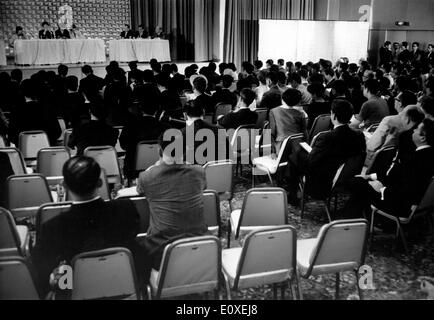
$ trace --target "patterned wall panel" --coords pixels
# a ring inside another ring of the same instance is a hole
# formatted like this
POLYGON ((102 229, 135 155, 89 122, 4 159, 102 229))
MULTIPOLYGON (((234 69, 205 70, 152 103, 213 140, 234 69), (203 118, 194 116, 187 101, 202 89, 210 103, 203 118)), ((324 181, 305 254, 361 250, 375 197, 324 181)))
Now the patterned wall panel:
POLYGON ((11 37, 18 25, 23 27, 29 38, 37 38, 38 32, 41 28, 41 23, 45 20, 51 23, 52 28, 55 29, 55 25, 59 18, 58 12, 58 8, 63 5, 68 4, 73 8, 74 22, 86 37, 103 39, 107 41, 111 39, 118 38, 123 25, 130 22, 131 17, 129 0, 72 0, 66 1, 58 0, 44 1, 12 0, 0 0, 0 38, 7 40, 11 37))

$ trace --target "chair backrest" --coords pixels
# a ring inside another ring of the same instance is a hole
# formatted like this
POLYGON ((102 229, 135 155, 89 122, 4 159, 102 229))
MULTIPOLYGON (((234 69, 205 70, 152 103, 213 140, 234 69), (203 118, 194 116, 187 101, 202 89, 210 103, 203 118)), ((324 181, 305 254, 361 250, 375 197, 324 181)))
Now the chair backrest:
POLYGON ((158 280, 158 287, 156 295, 157 298, 171 296, 176 296, 206 292, 219 288, 219 280, 221 269, 221 245, 218 238, 209 236, 204 237, 188 238, 177 241, 167 246, 164 251, 163 257, 158 280))
POLYGON ((5 137, 2 135, 0 135, 0 148, 4 148, 8 147, 7 141, 5 137))
POLYGON ((430 183, 427 190, 426 191, 424 196, 419 204, 416 212, 423 212, 427 211, 429 215, 434 209, 434 178, 433 178, 430 183))
POLYGON ((155 141, 145 141, 138 143, 136 150, 135 169, 137 171, 144 171, 155 164, 159 159, 159 144, 155 141))
POLYGON ((315 119, 309 135, 309 142, 312 142, 313 138, 319 133, 324 131, 328 131, 332 129, 332 125, 331 118, 330 114, 325 114, 319 116, 315 119))
POLYGON ((65 147, 54 147, 52 148, 48 148, 42 149, 38 152, 37 161, 37 167, 36 172, 40 173, 46 177, 59 177, 63 175, 62 170, 65 163, 70 159, 70 155, 68 151, 65 147))
POLYGON ((219 195, 226 193, 232 196, 233 192, 233 171, 234 163, 229 160, 222 160, 224 161, 219 161, 207 163, 204 167, 206 175, 207 184, 207 188, 211 190, 215 190, 219 195))
MULTIPOLYGON (((107 201, 112 199, 112 196, 110 191, 109 184, 104 168, 101 168, 101 171, 100 178, 102 182, 102 184, 100 188, 98 190, 98 196, 100 196, 102 200, 107 201)), ((66 192, 66 201, 71 201, 71 196, 69 192, 66 192)))
POLYGON ((285 191, 280 188, 258 188, 256 189, 252 189, 247 192, 243 203, 238 229, 236 233, 237 237, 239 234, 240 228, 244 226, 275 226, 286 225, 288 222, 288 215, 287 196, 285 191))
POLYGON ((117 183, 122 183, 122 176, 119 165, 117 153, 115 149, 111 146, 102 146, 100 147, 89 147, 84 150, 84 155, 95 159, 99 164, 105 171, 107 176, 108 183, 112 184, 117 183))
POLYGON ((65 202, 63 203, 55 203, 42 205, 39 209, 36 216, 36 241, 42 237, 42 228, 44 224, 53 219, 70 210, 72 203, 70 202, 65 202))
POLYGON ((39 207, 44 204, 53 202, 52 196, 46 180, 42 175, 36 174, 31 175, 12 176, 7 179, 6 186, 6 201, 8 209, 12 211, 13 215, 17 218, 16 214, 13 209, 39 207))
POLYGON ((318 139, 323 135, 328 133, 330 131, 323 131, 321 132, 320 132, 316 135, 315 135, 311 141, 311 144, 309 144, 313 147, 314 147, 318 139))
POLYGON ((21 151, 25 160, 36 160, 39 150, 50 147, 49 139, 46 133, 42 131, 29 131, 20 133, 19 138, 19 148, 21 151))
POLYGON ((268 110, 266 109, 256 109, 255 111, 258 115, 258 119, 256 124, 256 128, 259 129, 263 129, 266 121, 267 120, 268 110))
POLYGON ((237 269, 234 285, 235 288, 242 287, 248 287, 280 282, 287 280, 296 270, 296 257, 297 239, 296 230, 291 226, 286 225, 277 227, 260 229, 252 232, 246 237, 237 269))
POLYGON ((16 229, 16 225, 10 212, 0 207, 0 256, 22 256, 21 248, 20 239, 16 229))
POLYGON ((310 260, 310 271, 314 268, 321 268, 321 266, 328 266, 338 264, 342 267, 348 266, 353 268, 359 266, 364 263, 369 229, 367 220, 361 219, 355 220, 347 220, 335 221, 322 227, 317 238, 318 240, 315 250, 311 253, 310 260))
POLYGON ((39 296, 30 270, 25 260, 20 257, 7 257, 3 258, 0 258, 0 300, 39 300, 39 296))
POLYGON ((129 198, 133 203, 140 217, 140 226, 139 233, 142 234, 147 233, 149 228, 150 220, 150 209, 148 200, 144 197, 132 197, 130 198, 129 198))
POLYGON ((289 158, 292 154, 297 154, 300 149, 300 144, 304 139, 304 135, 302 134, 296 134, 286 138, 282 144, 277 160, 278 160, 279 167, 282 166, 286 166, 288 162, 289 158))
POLYGON ((386 147, 379 150, 375 153, 374 158, 372 162, 367 170, 366 174, 372 174, 376 173, 378 175, 382 174, 380 175, 386 174, 388 169, 390 168, 394 159, 395 158, 398 151, 397 147, 393 146, 389 147, 386 147))
POLYGON ((84 253, 80 254, 73 258, 72 262, 73 272, 73 281, 72 300, 120 299, 138 297, 138 293, 134 263, 131 252, 124 248, 113 248, 104 250, 84 253))
POLYGON ((119 133, 119 134, 116 146, 115 145, 115 149, 118 154, 118 155, 123 154, 125 154, 126 151, 122 149, 121 144, 120 146, 120 141, 119 139, 122 134, 122 132, 124 128, 123 126, 114 126, 114 129, 117 129, 119 133))
POLYGON ((215 117, 215 122, 220 116, 224 116, 226 115, 232 111, 232 105, 230 104, 226 104, 220 103, 222 104, 217 104, 216 108, 215 117))
POLYGON ((213 190, 207 190, 203 192, 204 211, 204 215, 205 221, 208 227, 219 227, 219 237, 220 235, 221 222, 220 209, 220 202, 219 197, 217 192, 213 190))
POLYGON ((239 154, 242 154, 254 150, 257 128, 256 130, 256 125, 243 125, 236 129, 233 133, 233 135, 229 134, 230 145, 231 145, 233 151, 239 154))
POLYGON ((352 157, 347 160, 346 163, 341 166, 338 170, 333 181, 333 188, 339 187, 343 185, 351 179, 358 175, 362 172, 363 167, 366 157, 366 153, 362 153, 352 157))
MULTIPOLYGON (((65 120, 62 118, 57 118, 59 125, 60 128, 62 133, 67 129, 66 126, 65 120)), ((62 142, 64 138, 63 134, 60 139, 61 139, 62 142)))
POLYGON ((66 129, 63 133, 63 143, 65 147, 69 148, 68 145, 71 134, 72 136, 72 132, 73 130, 71 129, 66 129))
POLYGON ((0 152, 6 153, 8 156, 13 170, 16 176, 17 175, 22 175, 26 174, 26 166, 22 154, 18 149, 14 148, 2 148, 1 147, 0 152))

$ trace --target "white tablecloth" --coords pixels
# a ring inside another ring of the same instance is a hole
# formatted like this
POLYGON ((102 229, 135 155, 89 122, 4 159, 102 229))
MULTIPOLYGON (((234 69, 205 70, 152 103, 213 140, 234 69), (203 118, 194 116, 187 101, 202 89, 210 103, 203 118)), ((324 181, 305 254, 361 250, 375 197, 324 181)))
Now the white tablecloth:
POLYGON ((5 44, 4 40, 0 39, 0 66, 6 66, 7 64, 6 57, 5 44))
POLYGON ((15 51, 15 63, 21 65, 40 65, 66 63, 90 63, 105 62, 106 60, 104 41, 99 39, 71 39, 69 40, 16 40, 14 45, 15 51))
POLYGON ((138 40, 127 39, 123 40, 113 40, 109 42, 110 61, 127 62, 133 61, 148 62, 153 58, 163 62, 171 61, 169 41, 168 40, 154 39, 142 39, 138 40))

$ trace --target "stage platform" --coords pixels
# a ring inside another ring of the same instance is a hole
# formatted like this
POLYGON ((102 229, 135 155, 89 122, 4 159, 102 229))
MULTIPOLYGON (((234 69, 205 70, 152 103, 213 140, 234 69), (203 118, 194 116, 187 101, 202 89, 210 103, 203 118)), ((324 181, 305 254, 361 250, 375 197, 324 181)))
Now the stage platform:
MULTIPOLYGON (((57 72, 58 65, 49 65, 27 66, 19 66, 14 64, 14 59, 8 58, 8 66, 0 66, 0 72, 6 72, 10 73, 14 69, 21 69, 23 72, 23 79, 28 79, 32 75, 40 70, 53 71, 57 72)), ((185 68, 194 63, 198 65, 199 69, 209 64, 209 62, 201 62, 175 61, 169 63, 176 63, 178 67, 180 73, 184 74, 185 68)), ((108 59, 106 63, 100 63, 88 64, 94 69, 94 74, 100 77, 104 77, 106 74, 105 68, 109 63, 108 59)), ((80 80, 83 76, 81 72, 81 67, 86 64, 79 63, 81 64, 67 64, 69 71, 68 75, 72 75, 77 76, 80 80)), ((137 63, 140 70, 150 69, 149 63, 137 63)), ((120 67, 124 69, 127 73, 129 70, 128 63, 120 63, 120 67)))

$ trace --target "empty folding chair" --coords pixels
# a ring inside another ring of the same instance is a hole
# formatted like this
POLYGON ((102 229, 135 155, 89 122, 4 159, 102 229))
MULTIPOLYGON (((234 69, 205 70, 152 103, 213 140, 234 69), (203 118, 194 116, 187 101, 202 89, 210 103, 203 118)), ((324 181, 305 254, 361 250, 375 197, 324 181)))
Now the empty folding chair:
POLYGON ((39 150, 50 147, 49 139, 46 133, 42 131, 29 131, 20 133, 19 138, 19 148, 22 153, 24 158, 26 162, 32 165, 35 163, 32 163, 36 160, 39 150))
POLYGON ((25 164, 24 159, 21 152, 18 149, 14 148, 1 148, 0 151, 7 154, 13 170, 15 175, 23 175, 27 173, 26 165, 25 164))
POLYGON ((0 300, 39 300, 40 298, 35 286, 32 274, 25 260, 20 257, 2 257, 0 260, 0 300))
POLYGON ((0 207, 0 256, 27 256, 29 252, 29 243, 30 239, 29 232, 27 226, 16 225, 10 212, 0 207))
POLYGON ((141 298, 139 293, 133 258, 131 252, 124 248, 112 248, 104 250, 84 253, 76 256, 72 259, 73 275, 73 281, 72 300, 96 300, 109 299, 118 300, 122 299, 129 300, 137 300, 141 298))
POLYGON ((258 158, 253 159, 252 178, 252 183, 255 187, 255 176, 267 174, 268 177, 272 185, 276 185, 274 177, 279 173, 281 169, 287 167, 290 155, 295 154, 300 147, 299 145, 304 139, 304 134, 298 134, 289 137, 285 139, 282 145, 277 158, 275 159, 270 155, 258 158))
POLYGON ((268 228, 257 230, 250 233, 245 240, 242 248, 224 249, 222 255, 222 265, 227 285, 226 286, 228 298, 231 299, 231 290, 237 291, 243 289, 264 285, 273 285, 274 289, 274 298, 277 299, 276 284, 283 284, 282 289, 282 298, 284 298, 284 287, 288 282, 294 300, 297 298, 302 299, 302 295, 298 277, 296 264, 297 262, 297 239, 295 227, 287 226, 268 228), (298 292, 294 289, 297 284, 298 292))
POLYGON ((275 226, 286 225, 288 222, 288 212, 286 191, 280 188, 262 188, 258 189, 252 189, 247 192, 243 202, 242 210, 236 210, 232 212, 228 221, 228 248, 230 245, 230 237, 232 233, 235 237, 235 240, 239 238, 241 232, 247 232, 270 226, 275 226))
POLYGON ((206 236, 204 237, 188 238, 177 241, 167 246, 164 251, 160 270, 152 270, 148 288, 148 297, 154 299, 158 299, 213 292, 217 299, 221 283, 221 247, 220 242, 216 237, 206 236))
POLYGON ((154 165, 160 158, 159 153, 159 144, 155 141, 143 141, 138 144, 136 150, 135 170, 139 172, 146 171, 150 167, 154 165))
POLYGON ((220 206, 220 202, 219 197, 217 192, 212 190, 206 190, 203 195, 204 209, 204 215, 205 221, 208 227, 208 230, 213 233, 217 233, 218 237, 221 238, 221 225, 220 206))
POLYGON ((48 148, 42 149, 38 152, 36 172, 41 174, 45 176, 47 180, 50 185, 56 185, 61 183, 63 179, 63 172, 62 172, 64 164, 70 159, 70 155, 68 151, 65 147, 54 147, 52 148, 48 148))
POLYGON ((236 170, 238 174, 238 169, 240 166, 242 174, 242 166, 245 164, 250 164, 252 160, 252 155, 254 154, 256 141, 256 137, 259 132, 255 124, 247 125, 241 126, 234 131, 229 130, 229 137, 231 149, 233 153, 233 156, 236 161, 237 166, 236 170))
POLYGON ((313 139, 318 133, 326 131, 330 131, 333 127, 330 114, 325 114, 317 117, 314 121, 313 125, 309 134, 309 141, 307 142, 311 143, 313 139))
POLYGON ((372 205, 371 224, 371 238, 374 234, 374 225, 375 217, 379 215, 388 220, 396 224, 396 231, 395 235, 396 239, 401 238, 405 251, 408 255, 409 251, 404 231, 404 226, 409 225, 413 220, 424 217, 428 218, 428 224, 431 230, 432 228, 432 214, 434 210, 434 178, 433 178, 421 201, 418 206, 414 206, 411 208, 411 212, 408 217, 399 217, 391 212, 386 212, 379 209, 372 205))
POLYGON ((113 147, 109 146, 102 146, 100 147, 89 147, 84 151, 84 155, 95 159, 99 164, 106 172, 107 178, 109 184, 122 184, 122 176, 118 160, 117 152, 113 147))
POLYGON ((11 212, 14 218, 33 217, 36 215, 37 211, 41 205, 54 202, 46 179, 42 175, 36 174, 30 175, 12 176, 7 179, 6 186, 6 199, 7 207, 11 212))
POLYGON ((204 167, 206 175, 207 185, 208 190, 215 190, 218 194, 221 200, 228 200, 230 209, 232 210, 233 188, 233 171, 234 163, 229 160, 222 160, 224 161, 208 162, 204 167))
POLYGON ((298 269, 301 276, 307 279, 311 276, 330 274, 336 274, 336 293, 335 298, 339 299, 340 273, 350 271, 354 271, 356 276, 356 285, 358 289, 360 298, 363 298, 361 290, 359 286, 359 269, 364 263, 367 247, 368 231, 369 233, 368 221, 363 219, 357 219, 355 220, 347 220, 335 221, 322 227, 317 237, 313 239, 299 240, 297 244, 297 259, 298 269))
POLYGON ((44 224, 70 210, 72 203, 70 202, 66 202, 62 203, 54 203, 42 205, 38 210, 36 216, 36 242, 43 237, 42 231, 44 224))

